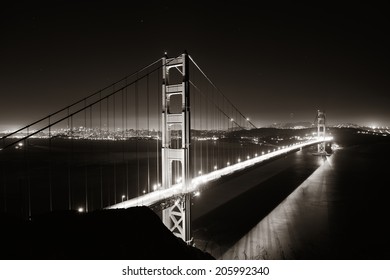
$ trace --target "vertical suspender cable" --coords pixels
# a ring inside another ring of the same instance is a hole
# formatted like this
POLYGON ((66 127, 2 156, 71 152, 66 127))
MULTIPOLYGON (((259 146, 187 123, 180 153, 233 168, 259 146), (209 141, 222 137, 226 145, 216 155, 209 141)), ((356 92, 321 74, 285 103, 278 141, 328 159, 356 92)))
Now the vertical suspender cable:
POLYGON ((157 162, 156 174, 157 178, 156 179, 158 188, 160 185, 160 147, 159 143, 160 141, 161 127, 162 103, 161 105, 162 99, 162 78, 159 73, 158 75, 157 73, 157 118, 158 124, 156 144, 157 154, 156 160, 157 162))
POLYGON ((150 190, 150 164, 149 151, 150 133, 149 106, 149 75, 147 75, 146 80, 146 90, 147 92, 146 97, 147 115, 147 139, 146 144, 147 162, 147 191, 149 194, 150 190))
MULTIPOLYGON (((203 104, 202 96, 200 93, 199 104, 200 104, 199 109, 200 115, 199 113, 200 131, 200 135, 203 136, 203 104)), ((201 140, 200 143, 200 171, 197 173, 203 173, 203 140, 201 140)))
POLYGON ((51 126, 51 122, 50 115, 48 119, 49 127, 49 206, 50 212, 53 211, 53 202, 52 185, 52 143, 51 126))
POLYGON ((194 137, 192 137, 192 144, 191 148, 193 152, 193 158, 192 162, 193 166, 193 173, 192 178, 196 177, 196 172, 197 158, 197 154, 196 150, 197 146, 196 131, 196 116, 197 118, 196 112, 196 92, 193 92, 195 93, 191 95, 193 98, 193 104, 192 108, 195 108, 195 110, 192 110, 192 114, 191 119, 193 122, 192 129, 194 137))
POLYGON ((50 119, 50 115, 49 118, 49 204, 50 212, 54 211, 53 210, 53 181, 53 162, 52 147, 51 128, 50 119))
MULTIPOLYGON (((88 108, 86 106, 86 97, 84 100, 84 122, 83 137, 83 141, 86 145, 87 144, 86 140, 87 120, 87 112, 88 108)), ((83 151, 84 155, 84 190, 88 189, 87 188, 87 149, 86 149, 83 151)), ((86 192, 85 195, 85 211, 88 212, 87 201, 86 192)), ((84 146, 87 147, 87 146, 88 145, 84 146)))
MULTIPOLYGON (((233 146, 231 142, 231 138, 230 133, 231 133, 230 128, 230 120, 225 121, 227 122, 227 127, 228 143, 228 147, 227 151, 228 155, 228 162, 231 164, 233 164, 231 156, 231 151, 233 146)), ((226 111, 228 111, 228 108, 225 108, 226 111)))
MULTIPOLYGON (((221 138, 221 129, 220 116, 220 112, 217 111, 217 132, 218 130, 217 139, 217 161, 218 167, 221 166, 221 167, 223 166, 221 161, 220 158, 220 151, 222 143, 221 138)), ((217 103, 220 104, 218 94, 217 96, 217 103)))
MULTIPOLYGON (((94 197, 95 191, 94 193, 94 188, 91 188, 91 202, 89 206, 88 203, 88 199, 87 200, 87 204, 90 209, 93 210, 94 208, 93 201, 94 203, 94 197)), ((91 105, 90 107, 90 126, 91 132, 92 134, 94 130, 93 125, 93 109, 91 105)), ((93 152, 93 143, 94 142, 90 141, 90 146, 91 158, 94 153, 93 152)), ((88 198, 88 184, 86 187, 86 197, 88 198)))
MULTIPOLYGON (((99 98, 99 127, 99 134, 100 136, 99 143, 102 143, 103 138, 102 133, 102 106, 101 93, 100 91, 99 98)), ((99 160, 100 164, 100 208, 103 208, 103 189, 102 166, 102 162, 100 161, 99 160)))
MULTIPOLYGON (((109 95, 106 100, 106 116, 107 128, 106 143, 107 153, 106 172, 109 172, 110 158, 110 135, 109 116, 109 95)), ((108 203, 106 204, 110 205, 111 201, 110 196, 111 189, 109 185, 109 181, 107 179, 107 190, 108 198, 107 196, 108 203)), ((115 91, 115 84, 113 87, 113 91, 115 91)))
POLYGON ((205 173, 208 173, 209 171, 209 167, 208 169, 209 163, 208 165, 209 159, 208 152, 209 142, 208 138, 209 132, 209 118, 208 114, 209 108, 209 103, 207 103, 207 100, 205 100, 206 104, 206 113, 205 117, 206 123, 206 156, 206 168, 205 173))
MULTIPOLYGON (((72 154, 68 153, 68 210, 71 210, 71 170, 70 172, 71 164, 70 159, 71 155, 72 154)), ((67 117, 68 124, 68 140, 70 140, 69 138, 71 134, 70 127, 69 106, 67 110, 68 118, 67 117)), ((69 141, 71 146, 72 142, 70 141, 69 141)), ((69 150, 71 150, 70 148, 69 150)))
MULTIPOLYGON (((213 170, 217 168, 216 163, 215 149, 216 147, 214 135, 216 128, 216 118, 215 114, 216 110, 216 107, 212 107, 212 112, 213 132, 212 136, 213 140, 212 145, 212 151, 213 165, 213 170)), ((215 103, 214 97, 215 99, 214 91, 213 87, 211 90, 212 98, 213 103, 215 103)))
MULTIPOLYGON (((125 134, 126 136, 125 141, 127 142, 129 138, 128 137, 128 89, 126 86, 125 91, 125 127, 125 134)), ((126 158, 126 199, 129 199, 129 165, 128 158, 126 158)), ((125 151, 128 152, 128 146, 127 144, 125 151)), ((127 78, 126 80, 126 85, 127 83, 127 78)))
MULTIPOLYGON (((28 138, 24 140, 24 144, 25 150, 24 150, 26 165, 27 179, 28 197, 28 218, 30 221, 32 213, 31 208, 31 193, 30 174, 29 157, 28 153, 29 147, 29 143, 28 138)), ((29 126, 27 129, 27 135, 29 135, 29 126)))
POLYGON ((113 109, 114 121, 113 125, 114 129, 113 129, 114 145, 114 159, 113 163, 114 167, 114 204, 116 204, 116 196, 117 198, 116 191, 117 187, 116 176, 116 160, 115 156, 116 152, 116 144, 117 136, 116 134, 117 132, 115 118, 116 120, 116 101, 115 97, 116 95, 114 93, 113 100, 113 109))
POLYGON ((70 118, 71 122, 71 134, 70 132, 71 138, 71 143, 70 160, 70 169, 69 178, 70 196, 70 209, 72 209, 73 203, 73 199, 74 195, 72 198, 73 193, 71 189, 72 185, 72 167, 74 159, 74 142, 73 122, 73 116, 72 114, 70 118))
MULTIPOLYGON (((89 210, 88 189, 88 168, 86 165, 85 172, 85 202, 86 212, 90 211, 89 210)), ((89 106, 90 116, 90 123, 89 131, 88 139, 89 137, 93 130, 92 125, 92 106, 89 106)), ((92 150, 92 139, 85 140, 90 144, 90 148, 91 154, 90 152, 91 158, 93 154, 91 148, 92 150)), ((87 120, 85 120, 85 125, 87 128, 87 120)))
MULTIPOLYGON (((121 103, 122 125, 122 163, 126 169, 125 158, 125 138, 126 140, 125 133, 125 124, 124 126, 125 120, 125 116, 124 111, 125 105, 124 100, 124 91, 122 88, 121 99, 121 103)), ((125 178, 126 173, 125 171, 123 175, 124 177, 124 178, 122 190, 121 199, 126 191, 126 187, 125 189, 126 183, 126 176, 125 178)), ((127 85, 127 82, 126 83, 127 85)))
MULTIPOLYGON (((113 174, 114 178, 114 204, 118 203, 117 202, 117 186, 116 161, 115 155, 116 149, 116 145, 114 145, 114 157, 113 164, 114 170, 113 174)), ((113 98, 113 135, 114 139, 112 140, 116 141, 117 140, 116 117, 116 96, 114 93, 113 98)), ((116 144, 116 142, 113 143, 116 144)))
POLYGON ((135 108, 136 128, 136 151, 137 171, 137 196, 141 195, 140 194, 140 176, 139 155, 139 142, 138 144, 139 138, 139 112, 138 108, 139 104, 138 97, 138 76, 137 74, 137 79, 135 83, 135 108))
MULTIPOLYGON (((87 191, 88 179, 87 174, 88 155, 87 157, 88 152, 87 150, 87 146, 86 144, 86 149, 84 152, 85 156, 84 157, 84 165, 85 163, 84 170, 84 182, 85 200, 85 211, 88 212, 88 208, 87 191)), ((84 109, 85 107, 84 114, 84 122, 83 141, 87 144, 88 144, 87 135, 87 112, 88 108, 86 107, 86 103, 87 99, 85 97, 84 102, 84 109)))

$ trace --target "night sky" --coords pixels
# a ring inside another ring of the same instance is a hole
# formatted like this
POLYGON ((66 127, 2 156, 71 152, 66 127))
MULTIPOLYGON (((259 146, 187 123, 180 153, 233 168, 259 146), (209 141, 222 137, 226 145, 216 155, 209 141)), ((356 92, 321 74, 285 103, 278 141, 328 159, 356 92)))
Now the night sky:
POLYGON ((230 100, 258 126, 265 126, 275 122, 313 121, 317 109, 326 110, 329 124, 354 123, 363 125, 390 126, 389 64, 389 25, 388 9, 370 3, 362 6, 323 2, 315 6, 295 3, 286 6, 282 1, 272 6, 259 1, 154 1, 126 1, 60 1, 25 3, 18 1, 10 6, 1 5, 0 17, 0 129, 17 127, 33 121, 86 96, 161 57, 167 50, 169 56, 176 56, 186 49, 230 100))

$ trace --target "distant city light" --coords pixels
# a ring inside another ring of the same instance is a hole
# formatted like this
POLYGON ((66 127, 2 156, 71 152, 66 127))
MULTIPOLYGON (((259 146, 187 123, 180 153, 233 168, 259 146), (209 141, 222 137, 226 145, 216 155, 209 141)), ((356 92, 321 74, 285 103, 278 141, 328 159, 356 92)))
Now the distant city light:
POLYGON ((227 166, 230 166, 230 162, 227 162, 227 166))
POLYGON ((237 161, 240 162, 241 162, 241 159, 239 157, 237 161))
POLYGON ((78 212, 80 213, 84 212, 84 208, 80 207, 79 209, 78 207, 78 212))
POLYGON ((215 165, 214 168, 215 171, 217 169, 217 165, 215 165))
POLYGON ((199 169, 198 174, 201 175, 202 173, 201 169, 200 171, 199 169))

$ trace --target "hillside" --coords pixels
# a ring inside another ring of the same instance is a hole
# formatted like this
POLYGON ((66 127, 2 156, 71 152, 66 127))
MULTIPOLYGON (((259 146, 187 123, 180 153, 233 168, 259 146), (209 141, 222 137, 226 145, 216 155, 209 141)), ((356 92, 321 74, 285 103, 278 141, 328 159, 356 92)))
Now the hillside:
POLYGON ((194 247, 188 245, 180 239, 176 237, 164 226, 159 218, 153 211, 146 207, 136 207, 127 209, 104 210, 81 214, 75 211, 55 212, 36 217, 31 222, 26 222, 9 217, 1 216, 0 220, 3 236, 2 248, 0 252, 1 259, 99 259, 213 259, 211 255, 205 253, 194 247))

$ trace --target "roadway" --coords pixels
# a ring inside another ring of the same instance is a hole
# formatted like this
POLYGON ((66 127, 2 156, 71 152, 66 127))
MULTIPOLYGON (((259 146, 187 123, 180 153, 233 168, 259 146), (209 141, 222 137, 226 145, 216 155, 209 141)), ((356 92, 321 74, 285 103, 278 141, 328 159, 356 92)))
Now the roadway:
MULTIPOLYGON (((165 189, 163 187, 155 191, 122 202, 105 208, 108 209, 126 208, 140 206, 150 206, 162 201, 179 195, 193 192, 194 193, 203 188, 208 183, 219 179, 226 176, 253 166, 257 164, 262 163, 271 159, 276 158, 293 151, 317 144, 324 140, 315 139, 310 141, 298 143, 258 156, 212 172, 193 178, 191 184, 184 190, 181 183, 173 185, 171 188, 165 189)), ((324 141, 331 141, 333 137, 327 137, 324 141)))

